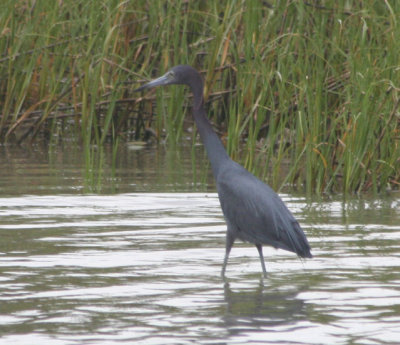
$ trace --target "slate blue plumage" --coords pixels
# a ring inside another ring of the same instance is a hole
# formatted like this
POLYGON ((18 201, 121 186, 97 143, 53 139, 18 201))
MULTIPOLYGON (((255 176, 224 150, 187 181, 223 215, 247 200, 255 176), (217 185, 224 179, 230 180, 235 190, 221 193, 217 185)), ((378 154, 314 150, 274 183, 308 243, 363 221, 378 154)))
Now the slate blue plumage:
POLYGON ((255 244, 259 254, 264 276, 267 276, 262 249, 262 245, 269 245, 273 247, 293 252, 304 258, 312 258, 308 241, 298 222, 278 195, 266 184, 261 181, 236 162, 230 159, 222 143, 216 134, 207 118, 203 105, 203 82, 199 73, 189 65, 180 65, 174 67, 164 75, 142 86, 134 91, 139 91, 157 86, 175 84, 189 85, 193 94, 193 117, 207 152, 215 179, 221 207, 227 224, 226 251, 221 274, 224 277, 230 251, 236 239, 255 244))

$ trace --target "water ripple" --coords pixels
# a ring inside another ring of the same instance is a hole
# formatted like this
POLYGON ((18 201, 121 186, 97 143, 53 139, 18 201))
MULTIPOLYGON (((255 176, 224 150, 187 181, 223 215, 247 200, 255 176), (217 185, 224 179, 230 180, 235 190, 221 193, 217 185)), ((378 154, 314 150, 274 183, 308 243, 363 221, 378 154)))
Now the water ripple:
POLYGON ((0 198, 0 327, 2 344, 115 344, 129 341, 138 344, 266 344, 344 344, 349 343, 372 344, 395 344, 399 342, 400 304, 400 212, 390 207, 399 204, 399 200, 385 202, 356 200, 345 204, 339 201, 306 202, 305 198, 282 195, 290 208, 301 221, 313 248, 314 260, 300 261, 294 254, 265 247, 265 255, 269 279, 260 280, 261 270, 257 252, 251 245, 238 243, 233 249, 227 270, 228 282, 223 282, 219 276, 224 253, 225 227, 216 193, 135 193, 111 195, 68 195, 46 196, 25 195, 20 197, 0 198))

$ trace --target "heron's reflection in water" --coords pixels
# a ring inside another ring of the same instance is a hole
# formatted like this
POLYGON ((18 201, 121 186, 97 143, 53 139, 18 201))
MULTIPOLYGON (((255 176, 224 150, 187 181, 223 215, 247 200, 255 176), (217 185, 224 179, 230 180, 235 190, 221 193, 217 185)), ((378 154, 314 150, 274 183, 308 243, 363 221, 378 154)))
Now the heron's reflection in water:
POLYGON ((274 288, 264 286, 264 280, 260 279, 259 285, 252 289, 240 290, 233 291, 228 281, 224 286, 224 297, 226 304, 226 312, 224 318, 226 327, 231 334, 236 334, 247 331, 264 330, 275 326, 292 325, 298 321, 305 319, 306 309, 304 301, 296 297, 302 289, 296 288, 289 291, 281 291, 274 288))

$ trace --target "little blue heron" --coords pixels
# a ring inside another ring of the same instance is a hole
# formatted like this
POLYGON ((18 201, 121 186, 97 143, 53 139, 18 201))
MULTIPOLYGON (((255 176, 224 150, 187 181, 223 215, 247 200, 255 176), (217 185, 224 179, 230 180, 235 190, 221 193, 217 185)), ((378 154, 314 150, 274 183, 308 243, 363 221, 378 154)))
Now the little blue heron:
POLYGON ((304 258, 312 258, 308 241, 299 224, 278 195, 266 184, 261 181, 239 164, 230 159, 223 145, 207 119, 203 104, 203 82, 199 73, 189 65, 180 65, 174 67, 164 75, 140 87, 136 91, 173 84, 181 84, 189 86, 193 94, 193 117, 198 129, 201 138, 205 146, 215 180, 221 207, 227 224, 226 243, 226 250, 221 273, 222 277, 224 277, 230 251, 236 239, 255 244, 259 254, 264 278, 267 274, 262 249, 263 244, 293 252, 304 258))

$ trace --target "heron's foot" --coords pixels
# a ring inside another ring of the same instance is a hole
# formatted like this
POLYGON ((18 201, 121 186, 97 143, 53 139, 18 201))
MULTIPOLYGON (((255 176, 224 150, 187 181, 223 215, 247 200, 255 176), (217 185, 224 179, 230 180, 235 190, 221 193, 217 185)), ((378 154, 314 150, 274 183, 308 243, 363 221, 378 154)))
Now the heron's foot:
POLYGON ((265 265, 263 261, 261 261, 262 267, 262 279, 267 279, 268 276, 267 273, 265 265))

